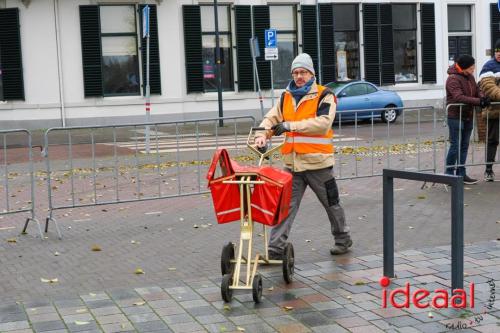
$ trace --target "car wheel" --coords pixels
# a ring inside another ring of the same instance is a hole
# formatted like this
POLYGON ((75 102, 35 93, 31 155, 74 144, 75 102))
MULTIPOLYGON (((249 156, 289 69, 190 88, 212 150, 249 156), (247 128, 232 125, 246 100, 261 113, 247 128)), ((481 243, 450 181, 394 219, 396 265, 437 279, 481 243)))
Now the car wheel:
POLYGON ((395 105, 389 105, 384 108, 389 109, 387 110, 386 110, 381 113, 381 118, 383 122, 390 123, 394 123, 396 120, 398 116, 398 110, 397 110, 395 105))

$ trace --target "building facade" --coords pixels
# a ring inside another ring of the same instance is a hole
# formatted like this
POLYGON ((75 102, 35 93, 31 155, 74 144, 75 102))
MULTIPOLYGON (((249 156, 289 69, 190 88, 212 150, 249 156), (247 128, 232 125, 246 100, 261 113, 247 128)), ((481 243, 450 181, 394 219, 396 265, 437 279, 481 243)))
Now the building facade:
MULTIPOLYGON (((215 26, 213 2, 168 0, 135 1, 123 0, 0 0, 0 129, 20 127, 28 128, 140 122, 145 121, 144 97, 145 93, 146 52, 141 10, 147 3, 151 9, 150 40, 150 76, 152 120, 163 121, 216 117, 218 112, 215 53, 215 26)), ((355 79, 363 79, 399 92, 406 106, 442 104, 447 66, 459 54, 473 54, 479 67, 490 58, 492 46, 500 34, 500 16, 496 1, 477 0, 431 1, 310 1, 280 1, 235 0, 226 2, 219 1, 218 12, 219 39, 221 59, 224 116, 251 115, 261 117, 249 38, 258 37, 261 56, 256 61, 265 107, 271 107, 271 95, 278 96, 290 78, 289 65, 299 52, 307 52, 313 57, 318 78, 322 83, 355 79), (272 62, 264 60, 264 31, 270 28, 277 29, 279 59, 272 62)))

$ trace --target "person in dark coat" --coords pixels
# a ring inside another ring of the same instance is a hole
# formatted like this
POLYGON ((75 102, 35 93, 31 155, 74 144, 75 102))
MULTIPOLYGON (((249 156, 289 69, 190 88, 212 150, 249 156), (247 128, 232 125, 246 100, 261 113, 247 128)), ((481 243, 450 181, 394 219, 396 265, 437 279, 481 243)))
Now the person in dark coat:
POLYGON ((453 175, 462 176, 465 184, 475 184, 479 181, 468 176, 465 167, 470 138, 473 128, 474 107, 479 105, 482 109, 490 104, 488 97, 480 97, 480 92, 473 75, 475 68, 475 61, 473 57, 469 55, 462 55, 456 61, 448 70, 449 75, 446 84, 446 89, 447 105, 460 103, 466 105, 460 106, 452 106, 448 107, 448 124, 450 145, 446 160, 446 174, 453 175))

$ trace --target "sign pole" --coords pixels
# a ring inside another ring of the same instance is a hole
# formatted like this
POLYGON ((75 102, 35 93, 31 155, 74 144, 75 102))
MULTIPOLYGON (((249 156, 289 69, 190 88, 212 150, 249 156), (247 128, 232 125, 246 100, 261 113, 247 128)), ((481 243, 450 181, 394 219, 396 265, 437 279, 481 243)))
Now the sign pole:
POLYGON ((274 86, 273 69, 273 61, 270 61, 271 75, 271 106, 274 107, 274 86))
MULTIPOLYGON (((143 35, 146 39, 146 85, 145 98, 146 122, 149 123, 151 122, 150 112, 151 108, 150 97, 150 62, 149 58, 150 48, 150 35, 149 26, 150 10, 149 6, 145 6, 143 10, 143 35)), ((145 143, 146 153, 149 154, 150 152, 150 126, 146 124, 145 133, 145 143)))
POLYGON ((258 72, 256 59, 260 54, 258 47, 258 41, 256 37, 254 37, 250 39, 250 41, 251 53, 253 61, 254 72, 256 80, 259 99, 261 112, 262 120, 264 117, 264 110, 262 92, 261 92, 259 76, 258 72))
POLYGON ((221 64, 220 53, 219 33, 218 18, 218 7, 217 0, 214 0, 214 12, 215 34, 215 49, 216 71, 217 90, 218 94, 218 109, 219 123, 219 127, 224 127, 223 116, 222 92, 221 64))

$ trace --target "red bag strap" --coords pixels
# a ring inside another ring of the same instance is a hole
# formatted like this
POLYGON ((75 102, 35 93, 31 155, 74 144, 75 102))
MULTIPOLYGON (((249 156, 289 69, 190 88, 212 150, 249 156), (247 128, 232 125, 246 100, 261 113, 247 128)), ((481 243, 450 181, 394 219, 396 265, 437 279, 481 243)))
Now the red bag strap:
POLYGON ((226 177, 234 174, 234 170, 228 153, 226 149, 218 149, 214 154, 211 164, 207 173, 206 177, 209 182, 214 179, 215 172, 217 168, 218 163, 222 171, 222 177, 226 177))

